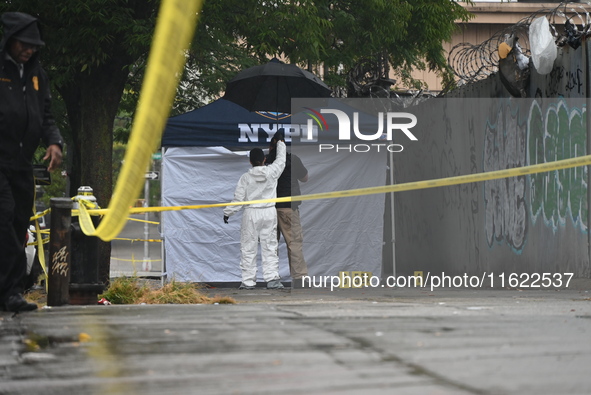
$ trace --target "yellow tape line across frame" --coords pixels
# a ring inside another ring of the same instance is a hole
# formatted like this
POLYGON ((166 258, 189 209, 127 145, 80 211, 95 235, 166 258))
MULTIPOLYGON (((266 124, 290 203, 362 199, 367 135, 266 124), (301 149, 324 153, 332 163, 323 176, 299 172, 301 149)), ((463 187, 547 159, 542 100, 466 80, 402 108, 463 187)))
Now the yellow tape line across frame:
POLYGON ((156 149, 167 119, 185 61, 185 52, 189 45, 194 33, 198 15, 202 5, 203 0, 163 0, 161 4, 145 77, 140 96, 137 113, 132 129, 120 177, 116 185, 107 214, 95 230, 89 215, 84 215, 87 208, 80 204, 80 226, 85 234, 98 237, 105 241, 111 240, 118 235, 125 225, 131 204, 141 190, 144 181, 142 176, 148 165, 152 154, 156 149))
POLYGON ((129 213, 173 211, 188 209, 198 209, 262 203, 299 201, 360 196, 373 194, 397 192, 463 184, 533 174, 581 166, 591 165, 591 155, 517 168, 467 175, 375 187, 319 193, 299 196, 241 202, 168 207, 156 207, 130 208, 135 196, 139 195, 143 182, 143 174, 152 154, 156 150, 178 83, 178 77, 184 64, 184 51, 189 45, 203 1, 163 0, 161 5, 152 48, 149 58, 145 81, 141 93, 136 120, 133 126, 121 174, 116 186, 111 203, 107 209, 87 209, 83 203, 79 205, 80 226, 85 234, 99 237, 103 240, 108 241, 116 237, 123 228, 129 213), (95 230, 90 214, 106 215, 95 230))
MULTIPOLYGON (((312 194, 298 196, 240 202, 166 207, 155 207, 131 208, 129 213, 175 211, 190 209, 199 209, 219 207, 225 207, 231 205, 244 205, 260 203, 283 202, 314 200, 320 199, 339 198, 385 193, 389 193, 456 185, 498 179, 522 176, 582 166, 591 165, 591 155, 578 157, 516 168, 444 178, 390 185, 312 194)), ((90 214, 99 215, 105 214, 110 209, 103 209, 87 210, 81 206, 81 211, 85 210, 85 214, 88 218, 90 214)))

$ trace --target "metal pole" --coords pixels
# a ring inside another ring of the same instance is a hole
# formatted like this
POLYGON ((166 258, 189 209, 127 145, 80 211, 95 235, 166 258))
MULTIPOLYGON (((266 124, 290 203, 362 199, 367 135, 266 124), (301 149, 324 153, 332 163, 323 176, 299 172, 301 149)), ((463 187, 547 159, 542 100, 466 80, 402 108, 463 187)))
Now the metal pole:
MULTIPOLYGON (((589 110, 591 103, 589 93, 591 90, 590 72, 591 62, 591 58, 589 52, 590 43, 584 40, 582 48, 584 59, 583 63, 585 66, 585 94, 587 111, 589 110)), ((587 221, 588 246, 587 253, 587 260, 586 264, 588 273, 591 268, 591 233, 589 230, 591 226, 591 188, 589 183, 591 182, 591 166, 587 166, 588 175, 587 176, 587 208, 588 206, 587 221)), ((586 141, 586 155, 591 154, 591 121, 587 115, 586 128, 587 132, 586 141)))
MULTIPOLYGON (((149 247, 149 225, 148 220, 149 222, 149 214, 147 211, 144 215, 144 220, 146 221, 144 224, 144 253, 143 266, 143 270, 148 272, 151 271, 151 267, 149 247)), ((147 179, 145 180, 144 195, 144 207, 149 207, 149 180, 147 179)))
POLYGON ((50 238, 48 273, 48 279, 47 306, 61 306, 69 303, 69 285, 71 269, 71 236, 70 232, 71 220, 71 215, 73 204, 72 200, 68 198, 52 198, 50 201, 51 213, 50 238))
MULTIPOLYGON (((395 207, 394 203, 395 193, 391 192, 390 194, 391 216, 391 232, 392 254, 392 276, 396 276, 396 261, 395 250, 396 252, 395 243, 395 207)), ((394 186, 394 156, 392 152, 389 153, 390 159, 390 184, 394 186)))
MULTIPOLYGON (((160 272, 161 280, 161 286, 165 285, 166 262, 165 243, 163 233, 165 217, 164 213, 161 213, 160 222, 160 226, 159 230, 161 241, 160 245, 161 253, 161 274, 160 272)), ((162 147, 162 160, 160 169, 161 175, 160 201, 162 205, 162 197, 164 188, 165 166, 165 162, 166 148, 162 147)))

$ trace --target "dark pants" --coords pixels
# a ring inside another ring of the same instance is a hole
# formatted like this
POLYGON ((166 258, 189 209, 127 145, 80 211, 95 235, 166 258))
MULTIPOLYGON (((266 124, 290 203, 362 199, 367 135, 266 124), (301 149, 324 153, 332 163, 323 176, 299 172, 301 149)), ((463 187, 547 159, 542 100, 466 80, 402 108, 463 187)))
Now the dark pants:
POLYGON ((24 249, 27 229, 33 212, 34 194, 34 182, 32 170, 21 170, 17 171, 0 168, 0 303, 4 303, 9 296, 23 292, 22 284, 26 273, 26 257, 24 249))

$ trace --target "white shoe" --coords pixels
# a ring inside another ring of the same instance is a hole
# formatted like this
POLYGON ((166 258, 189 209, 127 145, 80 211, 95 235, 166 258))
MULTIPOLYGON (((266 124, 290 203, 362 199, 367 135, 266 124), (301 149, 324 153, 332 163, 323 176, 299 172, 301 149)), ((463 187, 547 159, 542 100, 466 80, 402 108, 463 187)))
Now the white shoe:
POLYGON ((280 280, 272 280, 267 283, 267 289, 280 289, 284 288, 284 287, 280 280))

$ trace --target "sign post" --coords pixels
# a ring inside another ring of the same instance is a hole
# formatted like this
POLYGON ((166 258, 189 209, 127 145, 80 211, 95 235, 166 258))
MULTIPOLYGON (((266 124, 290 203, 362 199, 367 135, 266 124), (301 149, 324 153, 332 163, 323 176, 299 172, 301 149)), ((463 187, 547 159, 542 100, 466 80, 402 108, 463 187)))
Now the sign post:
MULTIPOLYGON (((144 272, 145 271, 150 272, 152 268, 150 257, 149 246, 149 213, 145 211, 144 218, 145 221, 144 226, 144 255, 142 268, 144 272)), ((150 171, 145 173, 144 200, 143 207, 149 207, 150 191, 149 180, 159 180, 159 172, 155 171, 150 171)))
POLYGON ((158 180, 159 178, 159 172, 157 171, 150 171, 145 173, 145 179, 148 180, 158 180))

